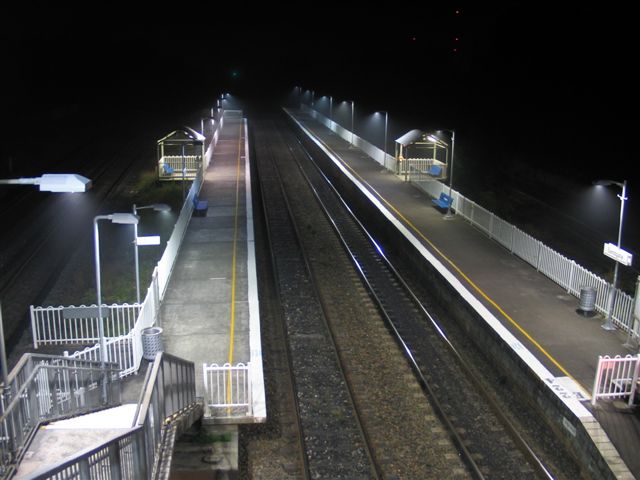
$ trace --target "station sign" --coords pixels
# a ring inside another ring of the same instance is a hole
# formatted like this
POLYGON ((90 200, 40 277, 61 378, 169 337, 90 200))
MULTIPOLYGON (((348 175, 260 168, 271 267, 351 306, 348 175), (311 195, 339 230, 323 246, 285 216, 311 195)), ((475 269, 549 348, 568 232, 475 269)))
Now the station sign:
POLYGON ((157 236, 138 236, 137 239, 137 245, 139 246, 160 245, 160 236, 155 235, 157 236))
POLYGON ((626 266, 630 266, 632 263, 632 254, 620 248, 614 244, 610 243, 604 243, 604 255, 626 266))

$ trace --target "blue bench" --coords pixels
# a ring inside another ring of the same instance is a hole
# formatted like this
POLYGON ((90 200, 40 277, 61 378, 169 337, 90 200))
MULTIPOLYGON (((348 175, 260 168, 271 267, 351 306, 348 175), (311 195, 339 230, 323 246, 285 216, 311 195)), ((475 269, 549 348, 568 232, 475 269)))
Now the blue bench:
POLYGON ((443 192, 438 199, 432 199, 432 203, 439 207, 447 210, 452 203, 453 201, 453 198, 443 192))
POLYGON ((438 177, 441 175, 442 171, 442 167, 439 165, 431 165, 429 169, 427 170, 427 174, 431 176, 438 177))
POLYGON ((194 196, 193 200, 194 212, 193 210, 194 215, 199 216, 205 216, 208 209, 208 200, 202 200, 197 198, 199 197, 195 196, 194 196))

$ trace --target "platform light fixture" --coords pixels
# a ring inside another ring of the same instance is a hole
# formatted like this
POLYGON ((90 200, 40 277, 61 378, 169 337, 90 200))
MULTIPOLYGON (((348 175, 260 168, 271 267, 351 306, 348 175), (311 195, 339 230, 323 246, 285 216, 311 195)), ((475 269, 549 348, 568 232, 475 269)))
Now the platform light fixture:
MULTIPOLYGON (((623 226, 625 201, 627 200, 626 193, 627 181, 620 182, 612 180, 604 179, 593 182, 596 187, 605 187, 613 185, 619 186, 622 190, 621 195, 617 195, 621 202, 618 233, 617 247, 619 250, 621 246, 622 230, 623 226)), ((613 310, 615 305, 618 281, 618 271, 620 262, 615 260, 614 273, 612 284, 609 291, 607 306, 607 317, 605 322, 602 326, 603 329, 608 330, 615 330, 616 328, 612 321, 613 310)))
MULTIPOLYGON (((139 305, 141 300, 140 293, 140 285, 139 262, 139 252, 138 247, 141 245, 155 245, 159 244, 159 236, 157 244, 155 241, 141 239, 138 235, 138 223, 134 223, 134 246, 136 289, 136 296, 137 302, 139 305)), ((168 204, 159 203, 139 207, 134 204, 132 209, 133 215, 138 216, 138 210, 151 209, 157 212, 170 212, 171 208, 168 204)))
POLYGON ((103 370, 103 402, 107 402, 107 389, 106 366, 107 361, 106 340, 105 336, 102 309, 101 275, 100 266, 100 255, 98 222, 102 220, 108 220, 115 224, 132 225, 138 225, 139 217, 131 213, 114 213, 107 215, 99 215, 95 217, 93 221, 94 237, 94 253, 96 281, 96 289, 98 313, 98 321, 100 344, 100 352, 101 366, 103 370))
POLYGON ((92 187, 92 181, 86 177, 76 174, 44 174, 39 177, 9 179, 0 179, 0 184, 11 185, 9 184, 24 185, 37 185, 40 191, 59 193, 70 193, 85 192, 92 187))

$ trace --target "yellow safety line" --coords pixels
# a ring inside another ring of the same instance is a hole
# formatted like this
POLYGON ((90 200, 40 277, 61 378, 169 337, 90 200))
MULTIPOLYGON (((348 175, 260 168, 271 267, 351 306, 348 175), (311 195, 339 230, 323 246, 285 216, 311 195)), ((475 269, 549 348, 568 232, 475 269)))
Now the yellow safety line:
MULTIPOLYGON (((234 223, 234 232, 232 252, 232 266, 231 292, 230 321, 229 348, 228 360, 229 366, 233 365, 235 322, 236 311, 235 307, 236 301, 236 273, 237 251, 238 221, 239 201, 240 179, 240 168, 242 137, 242 123, 240 127, 238 142, 238 149, 236 171, 236 191, 235 200, 234 223)), ((232 397, 232 391, 231 387, 232 379, 232 373, 230 370, 227 379, 227 393, 226 397, 227 403, 231 403, 232 397)))
MULTIPOLYGON (((478 286, 451 260, 441 251, 410 221, 394 206, 388 201, 377 191, 361 176, 350 166, 336 154, 336 158, 347 168, 381 200, 412 230, 422 239, 450 265, 465 281, 513 325, 522 334, 550 361, 565 375, 573 379, 576 383, 581 384, 549 353, 522 327, 493 300, 478 286)), ((333 151, 324 141, 318 138, 328 150, 333 151)))
POLYGON ((232 252, 232 269, 231 290, 230 323, 230 331, 229 348, 228 363, 232 364, 233 360, 234 346, 235 316, 236 282, 237 241, 238 229, 239 194, 240 182, 240 166, 241 152, 242 126, 240 126, 236 172, 236 191, 235 200, 234 223, 234 232, 232 252))

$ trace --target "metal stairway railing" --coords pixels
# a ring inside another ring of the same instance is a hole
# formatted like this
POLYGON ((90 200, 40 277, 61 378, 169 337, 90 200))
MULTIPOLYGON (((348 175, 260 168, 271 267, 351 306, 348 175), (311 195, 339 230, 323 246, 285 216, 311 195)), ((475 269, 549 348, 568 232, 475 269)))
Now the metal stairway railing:
POLYGON ((181 429, 189 427, 202 416, 202 404, 197 401, 195 394, 195 368, 193 363, 165 353, 158 352, 153 362, 149 365, 132 428, 128 431, 99 446, 82 451, 56 464, 34 473, 26 478, 33 479, 98 479, 109 478, 118 479, 133 478, 137 479, 168 478, 173 442, 181 429))
POLYGON ((2 385, 0 396, 0 478, 8 478, 13 475, 31 440, 42 423, 61 418, 80 415, 119 404, 121 392, 120 378, 114 364, 107 364, 103 370, 101 362, 49 355, 25 354, 8 376, 7 385, 2 385))

